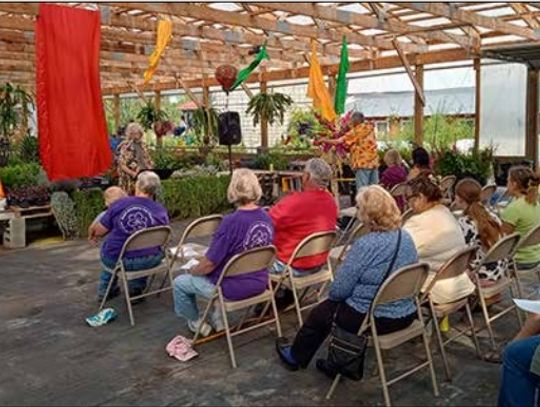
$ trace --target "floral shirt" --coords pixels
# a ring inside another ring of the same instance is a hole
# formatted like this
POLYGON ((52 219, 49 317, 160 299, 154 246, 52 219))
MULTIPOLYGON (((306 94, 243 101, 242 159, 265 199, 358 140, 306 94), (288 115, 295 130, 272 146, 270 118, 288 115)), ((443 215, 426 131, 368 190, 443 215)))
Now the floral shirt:
POLYGON ((352 169, 376 169, 379 165, 379 159, 377 149, 377 144, 373 125, 365 123, 355 125, 343 138, 345 143, 350 149, 350 164, 352 169))
POLYGON ((153 162, 144 143, 142 143, 143 155, 143 163, 138 163, 137 156, 133 141, 128 140, 120 144, 117 148, 119 152, 118 163, 118 169, 120 178, 119 181, 119 186, 129 194, 134 194, 134 187, 135 179, 133 178, 122 170, 122 165, 127 167, 133 171, 138 172, 144 169, 153 169, 153 162))
MULTIPOLYGON (((471 268, 476 269, 486 254, 475 221, 468 216, 464 215, 459 218, 458 221, 464 235, 466 243, 469 247, 476 245, 478 248, 475 258, 471 261, 471 268)), ((505 275, 505 271, 508 266, 508 260, 501 260, 501 261, 485 265, 478 271, 478 275, 481 280, 486 280, 494 282, 498 280, 505 275)), ((501 220, 495 214, 488 210, 489 213, 497 223, 501 224, 501 220)))

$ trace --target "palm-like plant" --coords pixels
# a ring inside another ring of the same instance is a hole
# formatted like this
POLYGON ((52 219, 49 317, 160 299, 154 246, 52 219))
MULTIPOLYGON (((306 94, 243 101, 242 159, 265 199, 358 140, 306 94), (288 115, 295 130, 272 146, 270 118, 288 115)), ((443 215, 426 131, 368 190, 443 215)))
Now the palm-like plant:
POLYGON ((2 137, 9 138, 13 135, 16 129, 20 124, 24 124, 27 120, 30 112, 30 109, 33 105, 33 99, 32 95, 19 86, 15 86, 8 82, 1 86, 0 87, 0 132, 2 137))

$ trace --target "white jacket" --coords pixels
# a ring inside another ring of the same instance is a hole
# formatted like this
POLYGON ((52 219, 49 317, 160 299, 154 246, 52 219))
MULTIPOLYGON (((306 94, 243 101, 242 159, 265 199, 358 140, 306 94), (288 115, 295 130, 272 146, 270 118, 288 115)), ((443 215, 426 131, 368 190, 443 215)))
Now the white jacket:
MULTIPOLYGON (((412 217, 404 224, 404 229, 410 233, 417 249, 420 261, 428 263, 430 268, 430 274, 424 286, 424 290, 442 265, 460 250, 466 247, 465 240, 458 222, 448 208, 442 205, 438 205, 412 217)), ((475 290, 475 286, 466 273, 458 277, 441 281, 434 286, 431 292, 431 297, 435 303, 441 304, 456 301, 470 294, 475 290)))

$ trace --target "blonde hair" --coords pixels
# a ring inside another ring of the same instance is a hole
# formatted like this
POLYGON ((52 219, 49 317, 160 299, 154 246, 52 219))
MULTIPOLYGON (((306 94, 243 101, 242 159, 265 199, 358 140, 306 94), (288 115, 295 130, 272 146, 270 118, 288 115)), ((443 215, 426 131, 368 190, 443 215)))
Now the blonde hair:
POLYGON ((358 208, 358 216, 361 221, 373 231, 392 231, 400 228, 401 224, 401 217, 399 209, 394 198, 383 188, 377 185, 373 185, 360 189, 356 197, 356 201, 358 208))
POLYGON ((107 206, 111 205, 113 203, 118 200, 127 196, 127 193, 121 188, 117 186, 113 186, 108 188, 104 191, 104 199, 107 206))
POLYGON ((126 137, 131 140, 132 139, 133 139, 132 135, 137 134, 138 134, 142 137, 144 133, 142 126, 138 123, 132 122, 127 125, 125 132, 126 137))
POLYGON ((242 168, 234 171, 228 188, 227 194, 228 202, 239 205, 244 205, 248 203, 253 203, 259 201, 262 196, 262 190, 257 177, 253 171, 248 169, 242 168))
POLYGON ((385 153, 384 157, 384 161, 387 166, 397 165, 401 165, 402 163, 402 159, 399 152, 395 149, 390 149, 385 153))

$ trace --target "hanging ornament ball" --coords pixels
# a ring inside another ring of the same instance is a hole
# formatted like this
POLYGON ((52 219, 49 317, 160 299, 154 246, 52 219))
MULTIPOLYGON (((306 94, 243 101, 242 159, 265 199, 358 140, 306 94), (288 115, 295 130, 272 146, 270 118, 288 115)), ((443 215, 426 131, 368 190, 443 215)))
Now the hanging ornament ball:
POLYGON ((215 75, 216 80, 220 83, 225 91, 229 91, 232 86, 236 80, 237 76, 237 70, 234 66, 225 64, 227 65, 222 65, 216 68, 215 75))

